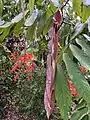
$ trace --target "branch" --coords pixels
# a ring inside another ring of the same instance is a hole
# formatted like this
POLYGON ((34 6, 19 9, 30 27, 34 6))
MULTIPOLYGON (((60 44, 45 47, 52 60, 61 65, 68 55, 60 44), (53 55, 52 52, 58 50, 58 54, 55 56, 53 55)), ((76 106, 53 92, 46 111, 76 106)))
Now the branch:
POLYGON ((70 0, 67 0, 63 6, 61 8, 61 12, 62 10, 66 5, 69 1, 70 0))

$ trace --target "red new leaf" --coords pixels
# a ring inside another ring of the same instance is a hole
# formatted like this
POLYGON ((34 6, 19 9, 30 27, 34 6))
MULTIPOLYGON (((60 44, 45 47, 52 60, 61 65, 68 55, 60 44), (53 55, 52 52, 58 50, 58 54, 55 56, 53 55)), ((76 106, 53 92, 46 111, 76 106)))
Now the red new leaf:
POLYGON ((54 84, 55 80, 54 82, 55 74, 56 63, 58 52, 58 25, 60 25, 62 20, 61 17, 60 11, 57 11, 55 17, 54 21, 55 20, 52 26, 49 31, 49 36, 48 49, 47 62, 47 66, 46 81, 46 87, 44 97, 44 99, 45 111, 46 109, 48 120, 50 116, 53 111, 54 107, 55 97, 54 84))

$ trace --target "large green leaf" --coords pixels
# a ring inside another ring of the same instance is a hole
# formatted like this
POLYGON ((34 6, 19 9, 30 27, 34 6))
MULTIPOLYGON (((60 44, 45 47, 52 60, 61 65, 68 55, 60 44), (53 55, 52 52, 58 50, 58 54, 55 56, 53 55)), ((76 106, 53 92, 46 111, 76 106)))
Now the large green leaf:
MULTIPOLYGON (((11 22, 14 23, 18 23, 24 16, 23 17, 23 12, 21 12, 21 13, 13 18, 11 22)), ((28 10, 24 12, 25 16, 27 14, 28 10)))
POLYGON ((52 24, 53 20, 53 16, 52 16, 46 21, 45 26, 43 31, 43 35, 45 35, 49 32, 48 31, 50 28, 52 24))
MULTIPOLYGON (((86 108, 82 108, 84 109, 81 109, 77 111, 74 112, 71 117, 71 120, 81 120, 86 114, 87 116, 87 113, 88 109, 86 108)), ((88 120, 87 118, 86 120, 88 120)))
POLYGON ((90 109, 90 87, 88 83, 80 70, 80 69, 76 63, 74 63, 68 55, 69 54, 65 53, 63 55, 63 59, 65 63, 67 71, 70 77, 76 88, 76 89, 81 97, 83 97, 83 98, 87 103, 90 109))
POLYGON ((26 36, 27 40, 31 40, 32 41, 34 37, 35 33, 35 30, 36 24, 35 22, 32 26, 28 27, 26 36))
POLYGON ((12 25, 8 27, 4 29, 3 28, 3 33, 0 37, 0 42, 2 42, 9 33, 12 26, 12 25))
POLYGON ((73 7, 75 12, 80 16, 81 14, 81 8, 82 0, 73 0, 73 7))
POLYGON ((85 26, 85 24, 81 23, 77 23, 75 26, 73 36, 72 34, 71 40, 75 38, 77 35, 81 33, 85 26))
POLYGON ((4 1, 0 0, 0 17, 2 15, 3 7, 3 2, 4 1))
POLYGON ((42 32, 43 32, 45 23, 46 21, 46 14, 44 13, 40 16, 40 20, 38 21, 37 28, 37 36, 39 37, 42 32))
POLYGON ((60 7, 60 5, 59 0, 51 0, 56 7, 60 7))
POLYGON ((37 9, 35 10, 34 10, 30 17, 26 19, 25 24, 25 26, 31 26, 35 21, 37 17, 38 13, 38 9, 37 9))
POLYGON ((17 23, 14 28, 14 34, 17 36, 19 36, 23 31, 24 20, 23 19, 17 23))
POLYGON ((70 48, 74 56, 75 57, 76 57, 81 64, 81 65, 90 70, 90 57, 88 57, 86 53, 85 53, 77 47, 74 45, 70 45, 70 48))
POLYGON ((82 22, 85 22, 88 18, 90 15, 90 6, 84 6, 83 4, 82 11, 81 18, 82 16, 82 22))
POLYGON ((87 55, 90 57, 90 45, 87 44, 85 40, 86 39, 81 38, 83 39, 80 39, 76 38, 77 45, 78 44, 79 44, 87 55))
POLYGON ((51 9, 51 6, 49 4, 48 7, 47 5, 45 9, 46 13, 46 19, 47 21, 50 17, 51 15, 52 17, 53 13, 51 9))
POLYGON ((56 100, 58 104, 62 118, 64 119, 62 120, 68 120, 68 112, 70 111, 71 99, 71 95, 68 85, 67 80, 65 76, 64 72, 61 66, 59 65, 57 65, 56 77, 55 80, 56 78, 55 89, 55 94, 56 100))
POLYGON ((34 1, 36 0, 29 0, 29 5, 30 13, 32 13, 34 9, 34 1))

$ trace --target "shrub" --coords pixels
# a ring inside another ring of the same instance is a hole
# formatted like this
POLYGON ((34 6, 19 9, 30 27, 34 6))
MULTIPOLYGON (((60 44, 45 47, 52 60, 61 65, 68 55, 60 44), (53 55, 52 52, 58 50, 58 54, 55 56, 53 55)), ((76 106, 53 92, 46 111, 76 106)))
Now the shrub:
POLYGON ((40 119, 38 120, 42 120, 42 117, 44 120, 45 114, 44 106, 43 102, 45 82, 45 72, 44 68, 36 68, 36 69, 33 74, 33 78, 32 76, 31 80, 27 81, 24 82, 19 90, 19 105, 18 103, 20 111, 27 115, 31 115, 33 113, 37 114, 35 115, 40 119))

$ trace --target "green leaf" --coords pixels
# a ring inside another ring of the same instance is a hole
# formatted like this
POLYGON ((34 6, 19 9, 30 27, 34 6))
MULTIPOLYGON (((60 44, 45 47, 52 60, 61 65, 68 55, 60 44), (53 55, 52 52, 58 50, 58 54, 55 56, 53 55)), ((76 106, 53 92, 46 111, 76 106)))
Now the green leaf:
POLYGON ((88 18, 90 15, 90 6, 86 7, 88 6, 83 5, 82 10, 81 18, 82 16, 82 22, 85 22, 88 18))
POLYGON ((54 6, 59 7, 60 7, 60 5, 59 0, 50 0, 53 2, 54 6))
POLYGON ((67 80, 65 76, 64 72, 61 66, 59 65, 57 65, 56 78, 54 79, 56 79, 55 83, 56 81, 55 86, 55 97, 59 107, 61 115, 63 119, 64 120, 68 120, 68 112, 70 111, 71 101, 71 95, 70 90, 68 86, 67 80))
POLYGON ((48 5, 48 7, 47 5, 45 9, 46 13, 46 19, 47 21, 50 17, 51 15, 52 17, 53 13, 51 9, 51 5, 48 5))
POLYGON ((52 10, 52 14, 54 14, 57 10, 57 9, 51 1, 49 5, 50 7, 51 12, 52 10))
POLYGON ((87 21, 88 26, 88 30, 90 33, 90 16, 87 21))
POLYGON ((83 39, 80 39, 76 38, 77 45, 78 44, 79 44, 87 55, 90 57, 90 45, 87 44, 85 40, 86 39, 81 38, 83 39))
POLYGON ((30 13, 31 15, 34 9, 34 4, 35 0, 29 0, 29 5, 30 13))
POLYGON ((85 53, 77 47, 74 45, 70 45, 70 48, 75 58, 76 57, 77 58, 81 65, 90 70, 90 57, 88 57, 86 53, 85 53))
POLYGON ((86 115, 81 119, 84 120, 90 120, 90 119, 88 115, 86 115))
POLYGON ((26 36, 27 40, 31 40, 32 41, 34 37, 35 33, 35 31, 34 33, 36 25, 35 22, 32 26, 28 27, 26 36))
POLYGON ((83 0, 83 4, 87 6, 89 6, 90 4, 90 0, 83 0))
POLYGON ((0 26, 3 25, 5 21, 0 19, 0 26))
POLYGON ((0 0, 0 17, 2 15, 3 7, 3 2, 4 1, 0 0))
POLYGON ((63 59, 65 63, 67 71, 70 77, 76 88, 76 89, 81 97, 87 102, 89 109, 90 107, 90 87, 87 81, 84 76, 80 70, 80 68, 76 65, 78 64, 74 63, 68 55, 69 54, 65 53, 63 55, 63 59))
POLYGON ((79 110, 85 108, 86 106, 86 101, 84 100, 79 103, 78 104, 75 108, 75 110, 79 110))
POLYGON ((0 37, 0 42, 2 42, 9 33, 12 26, 12 25, 8 27, 3 30, 3 33, 0 37))
POLYGON ((81 23, 77 23, 74 29, 75 29, 75 30, 71 38, 71 40, 75 38, 77 35, 81 33, 85 26, 85 24, 81 23))
MULTIPOLYGON (((24 16, 23 17, 23 12, 13 18, 11 22, 14 23, 18 23, 24 16)), ((28 10, 24 12, 25 16, 27 14, 28 10)))
POLYGON ((14 28, 14 34, 17 36, 19 36, 21 32, 22 33, 23 32, 23 28, 24 20, 23 19, 17 23, 14 28))
POLYGON ((82 0, 73 0, 72 4, 73 2, 73 8, 76 13, 80 16, 81 14, 81 8, 82 0))
POLYGON ((27 18, 25 22, 25 26, 31 26, 35 21, 37 17, 38 13, 38 9, 37 9, 33 11, 32 15, 28 18, 27 18))
POLYGON ((61 4, 62 2, 63 4, 64 0, 59 0, 61 4))
MULTIPOLYGON (((87 113, 88 109, 86 108, 79 110, 74 112, 71 117, 71 120, 81 120, 86 114, 87 116, 87 113)), ((86 118, 86 120, 87 120, 87 119, 86 118)))
POLYGON ((39 37, 42 32, 43 32, 46 20, 46 14, 44 12, 43 15, 40 16, 40 20, 38 21, 37 30, 37 36, 39 37))
POLYGON ((43 35, 45 35, 49 32, 48 31, 50 28, 52 24, 53 20, 53 16, 52 16, 46 21, 45 26, 43 31, 43 35))
POLYGON ((86 34, 83 34, 84 37, 89 41, 90 41, 90 37, 86 34))
POLYGON ((10 26, 11 24, 11 22, 8 22, 0 26, 0 28, 6 28, 10 26))
POLYGON ((44 1, 42 0, 38 0, 36 1, 37 5, 42 6, 42 5, 44 1))

